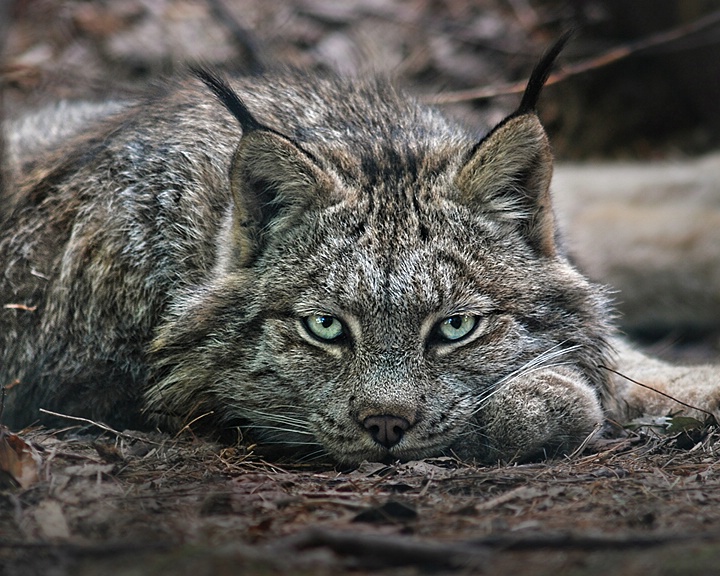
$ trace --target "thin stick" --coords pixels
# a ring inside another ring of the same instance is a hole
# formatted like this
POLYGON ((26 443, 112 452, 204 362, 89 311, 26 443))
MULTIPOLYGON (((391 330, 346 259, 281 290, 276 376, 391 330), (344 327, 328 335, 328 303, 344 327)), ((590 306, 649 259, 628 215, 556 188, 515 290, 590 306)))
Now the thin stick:
POLYGON ((140 440, 146 442, 159 445, 159 443, 137 436, 123 432, 120 432, 103 423, 80 417, 72 416, 55 412, 41 408, 38 411, 49 415, 92 425, 120 437, 136 440, 140 440))
MULTIPOLYGON (((570 77, 595 69, 603 67, 627 57, 635 53, 680 39, 720 23, 720 11, 715 11, 689 24, 651 35, 639 40, 620 45, 600 55, 567 66, 562 70, 550 75, 544 86, 555 84, 565 80, 570 77)), ((447 104, 473 100, 487 99, 503 95, 518 94, 524 92, 528 80, 523 80, 519 82, 509 83, 494 86, 449 92, 426 98, 427 102, 434 104, 447 104)))
POLYGON ((565 457, 568 461, 572 460, 582 453, 588 445, 596 436, 598 432, 602 429, 603 425, 602 423, 597 423, 594 428, 587 436, 579 446, 570 454, 565 457))
POLYGON ((618 371, 603 365, 599 365, 598 367, 609 371, 637 385, 654 392, 675 402, 687 408, 699 411, 709 416, 713 423, 717 424, 714 414, 708 411, 684 402, 666 393, 633 379, 618 371))
POLYGON ((37 306, 10 303, 3 305, 3 308, 8 309, 13 309, 33 312, 37 310, 37 306))
POLYGON ((186 424, 175 434, 174 438, 176 439, 182 434, 186 431, 192 433, 191 426, 201 419, 214 414, 214 411, 210 411, 200 415, 196 417, 186 424))

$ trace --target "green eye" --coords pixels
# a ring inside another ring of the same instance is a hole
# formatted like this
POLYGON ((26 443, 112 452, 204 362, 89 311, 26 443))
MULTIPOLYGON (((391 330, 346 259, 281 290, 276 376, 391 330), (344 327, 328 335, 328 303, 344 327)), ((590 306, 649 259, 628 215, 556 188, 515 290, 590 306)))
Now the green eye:
POLYGON ((309 316, 304 319, 308 331, 314 336, 322 340, 329 341, 334 341, 339 339, 346 333, 343 324, 336 318, 332 316, 319 314, 309 316))
POLYGON ((477 323, 477 317, 466 315, 455 315, 443 319, 437 326, 437 333, 444 341, 457 341, 462 339, 472 332, 477 323))

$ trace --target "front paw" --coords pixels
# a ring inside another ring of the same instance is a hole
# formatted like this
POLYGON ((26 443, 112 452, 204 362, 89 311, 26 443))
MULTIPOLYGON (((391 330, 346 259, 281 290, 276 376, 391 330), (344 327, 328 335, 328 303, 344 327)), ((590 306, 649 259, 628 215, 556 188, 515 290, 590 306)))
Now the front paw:
POLYGON ((564 368, 551 368, 517 378, 505 384, 487 400, 478 414, 480 428, 475 458, 485 462, 528 461, 570 453, 598 429, 604 418, 598 395, 578 371, 564 368))

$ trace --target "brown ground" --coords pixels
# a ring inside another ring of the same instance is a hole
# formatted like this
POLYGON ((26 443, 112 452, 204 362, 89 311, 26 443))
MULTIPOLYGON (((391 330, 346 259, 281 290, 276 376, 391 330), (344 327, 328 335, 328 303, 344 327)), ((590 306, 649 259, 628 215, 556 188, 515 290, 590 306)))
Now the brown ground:
MULTIPOLYGON (((720 572, 720 488, 716 433, 658 435, 644 427, 643 434, 629 433, 626 438, 602 442, 585 454, 549 463, 514 466, 474 467, 446 458, 392 465, 366 464, 349 472, 326 467, 279 466, 265 462, 244 447, 225 447, 198 440, 132 433, 59 439, 52 433, 37 431, 23 435, 38 449, 39 479, 25 488, 5 489, 0 495, 0 574, 121 575, 313 574, 335 574, 353 571, 411 575, 433 569, 442 573, 537 574, 710 574, 720 572)), ((31 461, 25 461, 26 473, 35 468, 31 461)))
MULTIPOLYGON (((720 485, 717 432, 693 425, 689 435, 646 426, 599 443, 567 459, 535 465, 476 467, 445 458, 387 466, 372 463, 355 470, 270 464, 248 446, 227 447, 194 438, 107 432, 92 425, 61 431, 29 430, 19 437, 0 431, 0 575, 168 575, 393 573, 582 574, 720 574, 720 485), (8 471, 22 481, 15 486, 8 471)), ((702 151, 718 142, 717 83, 709 81, 707 62, 718 62, 717 25, 689 35, 683 29, 709 14, 702 0, 655 3, 635 0, 636 13, 628 13, 622 1, 572 3, 584 7, 570 12, 562 2, 515 0, 405 0, 187 1, 129 0, 123 2, 22 0, 0 3, 0 23, 8 23, 2 77, 8 114, 61 97, 103 97, 131 92, 158 74, 171 72, 190 59, 233 68, 253 68, 248 45, 255 43, 264 59, 351 72, 368 68, 386 73, 427 95, 523 79, 539 54, 570 16, 587 20, 587 28, 566 54, 566 63, 584 60, 616 45, 666 29, 677 29, 680 39, 549 88, 541 112, 561 157, 654 156, 702 151)), ((477 126, 497 120, 518 104, 515 95, 458 104, 450 109, 477 126)), ((718 342, 705 341, 705 347, 668 351, 669 355, 707 356, 718 342)))

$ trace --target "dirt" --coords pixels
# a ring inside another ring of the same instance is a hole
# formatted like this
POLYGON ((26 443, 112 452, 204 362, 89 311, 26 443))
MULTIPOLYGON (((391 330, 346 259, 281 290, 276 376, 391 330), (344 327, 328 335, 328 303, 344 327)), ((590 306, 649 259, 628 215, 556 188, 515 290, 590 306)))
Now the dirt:
POLYGON ((334 574, 354 571, 405 575, 436 570, 441 573, 592 574, 610 570, 619 574, 714 574, 720 554, 720 477, 718 473, 717 434, 707 429, 671 434, 643 427, 637 432, 625 432, 623 438, 600 440, 580 454, 554 461, 522 465, 478 467, 448 457, 390 465, 367 463, 354 470, 339 470, 329 465, 282 465, 265 461, 245 445, 223 446, 204 440, 133 432, 93 434, 88 428, 64 432, 36 430, 21 435, 38 456, 37 480, 24 488, 7 488, 0 493, 0 562, 2 574, 117 575, 152 574, 334 574))
POLYGON ((714 574, 720 554, 720 486, 717 426, 677 417, 666 421, 640 421, 609 430, 578 453, 555 460, 519 465, 477 466, 448 457, 394 464, 366 463, 356 469, 342 470, 330 463, 302 464, 263 459, 259 448, 240 442, 222 445, 188 435, 174 438, 159 433, 119 432, 87 422, 61 430, 30 429, 16 435, 4 429, 0 433, 0 575, 106 575, 326 574, 351 573, 404 574, 428 573, 596 574, 610 570, 619 574, 714 574))
MULTIPOLYGON (((102 430, 97 424, 69 421, 67 430, 0 431, 0 575, 85 575, 364 574, 584 574, 655 575, 720 573, 720 483, 716 428, 685 422, 690 432, 668 431, 666 425, 621 427, 575 456, 539 463, 482 467, 448 458, 385 465, 368 463, 355 470, 339 470, 330 463, 307 465, 271 460, 243 442, 228 446, 193 437, 102 430)), ((130 0, 126 2, 26 0, 2 5, 7 21, 2 76, 7 115, 62 98, 105 98, 131 94, 150 81, 198 60, 230 69, 253 70, 270 61, 355 73, 368 69, 389 74, 427 99, 467 88, 501 86, 524 78, 541 51, 573 17, 586 20, 585 31, 567 52, 564 62, 577 62, 667 28, 680 29, 679 41, 575 77, 546 90, 541 112, 561 157, 664 156, 702 151, 716 144, 714 117, 702 98, 685 97, 692 83, 663 84, 657 78, 676 77, 695 58, 693 72, 700 76, 704 65, 693 50, 717 50, 708 36, 717 27, 684 37, 682 27, 708 14, 704 2, 663 3, 663 8, 628 15, 613 2, 583 2, 574 9, 555 2, 446 0, 239 2, 130 0), (672 70, 661 67, 672 59, 672 70)), ((514 109, 518 96, 463 101, 447 109, 480 129, 514 109)), ((706 358, 715 348, 691 347, 666 354, 706 358)))

